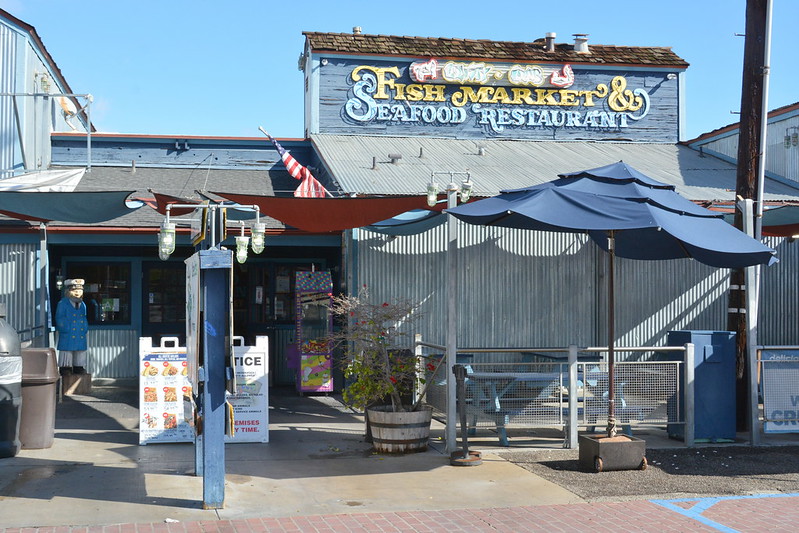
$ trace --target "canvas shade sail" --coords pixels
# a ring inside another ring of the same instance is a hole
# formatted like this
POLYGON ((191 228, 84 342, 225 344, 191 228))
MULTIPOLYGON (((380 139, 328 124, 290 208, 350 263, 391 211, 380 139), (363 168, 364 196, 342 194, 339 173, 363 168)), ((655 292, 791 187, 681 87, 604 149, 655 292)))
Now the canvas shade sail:
POLYGON ((80 169, 54 170, 48 170, 35 172, 31 172, 0 180, 0 191, 50 192, 72 192, 78 185, 86 171, 85 167, 80 169))
POLYGON ((261 214, 279 220, 285 224, 307 232, 320 233, 333 232, 368 226, 414 209, 431 209, 426 205, 426 196, 358 197, 330 198, 306 198, 265 196, 219 192, 212 193, 242 205, 258 205, 261 214))
POLYGON ((126 200, 134 191, 72 192, 14 192, 0 191, 0 210, 13 217, 25 220, 37 220, 69 222, 90 224, 108 221, 130 213, 144 204, 139 203, 136 207, 130 207, 126 204, 126 200))
POLYGON ((523 229, 568 232, 587 232, 597 244, 608 252, 608 436, 615 436, 614 323, 614 256, 646 260, 692 258, 714 267, 742 268, 776 261, 773 250, 726 223, 720 214, 700 207, 680 196, 672 187, 654 180, 620 161, 604 167, 568 174, 560 174, 560 179, 529 188, 503 191, 497 196, 448 209, 448 213, 467 223, 523 229))

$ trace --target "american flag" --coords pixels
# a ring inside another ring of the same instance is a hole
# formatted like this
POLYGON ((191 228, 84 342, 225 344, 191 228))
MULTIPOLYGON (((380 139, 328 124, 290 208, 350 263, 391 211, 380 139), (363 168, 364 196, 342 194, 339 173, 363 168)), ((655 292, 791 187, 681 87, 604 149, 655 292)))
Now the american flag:
POLYGON ((302 165, 295 159, 273 138, 267 133, 266 135, 276 148, 289 174, 296 179, 301 180, 300 184, 293 194, 296 197, 324 198, 328 193, 324 187, 312 174, 307 168, 302 165))

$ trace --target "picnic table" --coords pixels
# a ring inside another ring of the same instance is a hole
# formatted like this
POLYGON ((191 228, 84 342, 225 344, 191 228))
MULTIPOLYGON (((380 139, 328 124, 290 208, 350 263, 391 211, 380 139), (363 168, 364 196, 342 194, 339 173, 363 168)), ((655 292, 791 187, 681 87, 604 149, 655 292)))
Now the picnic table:
MULTIPOLYGON (((559 410, 564 397, 564 385, 568 385, 568 374, 560 372, 477 372, 467 368, 467 388, 471 393, 472 414, 475 426, 477 414, 490 417, 496 426, 500 443, 504 446, 509 446, 506 427, 512 417, 520 413, 531 404, 539 406, 546 402, 556 401, 559 410)), ((474 432, 473 427, 470 432, 474 432)))

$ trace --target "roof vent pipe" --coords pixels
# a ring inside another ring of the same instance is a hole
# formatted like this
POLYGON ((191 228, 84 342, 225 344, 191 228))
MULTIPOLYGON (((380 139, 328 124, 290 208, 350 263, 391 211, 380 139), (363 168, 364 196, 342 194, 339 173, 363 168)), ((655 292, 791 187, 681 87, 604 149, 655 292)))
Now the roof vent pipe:
POLYGON ((573 34, 574 38, 574 51, 578 53, 589 53, 588 42, 588 34, 573 34))
POLYGON ((359 26, 354 26, 352 30, 352 33, 355 35, 361 35, 362 31, 362 28, 359 26))
POLYGON ((547 32, 545 35, 545 52, 555 52, 555 44, 556 32, 547 32))

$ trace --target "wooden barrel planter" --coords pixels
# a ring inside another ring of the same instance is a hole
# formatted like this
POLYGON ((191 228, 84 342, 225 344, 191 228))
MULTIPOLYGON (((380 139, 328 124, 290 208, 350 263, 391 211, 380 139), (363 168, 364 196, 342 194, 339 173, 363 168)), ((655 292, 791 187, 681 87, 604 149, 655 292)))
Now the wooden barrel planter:
POLYGON ((427 450, 432 416, 432 407, 421 407, 418 411, 406 412, 393 412, 390 406, 375 406, 367 409, 367 414, 371 428, 373 449, 378 453, 399 454, 421 452, 427 450))

